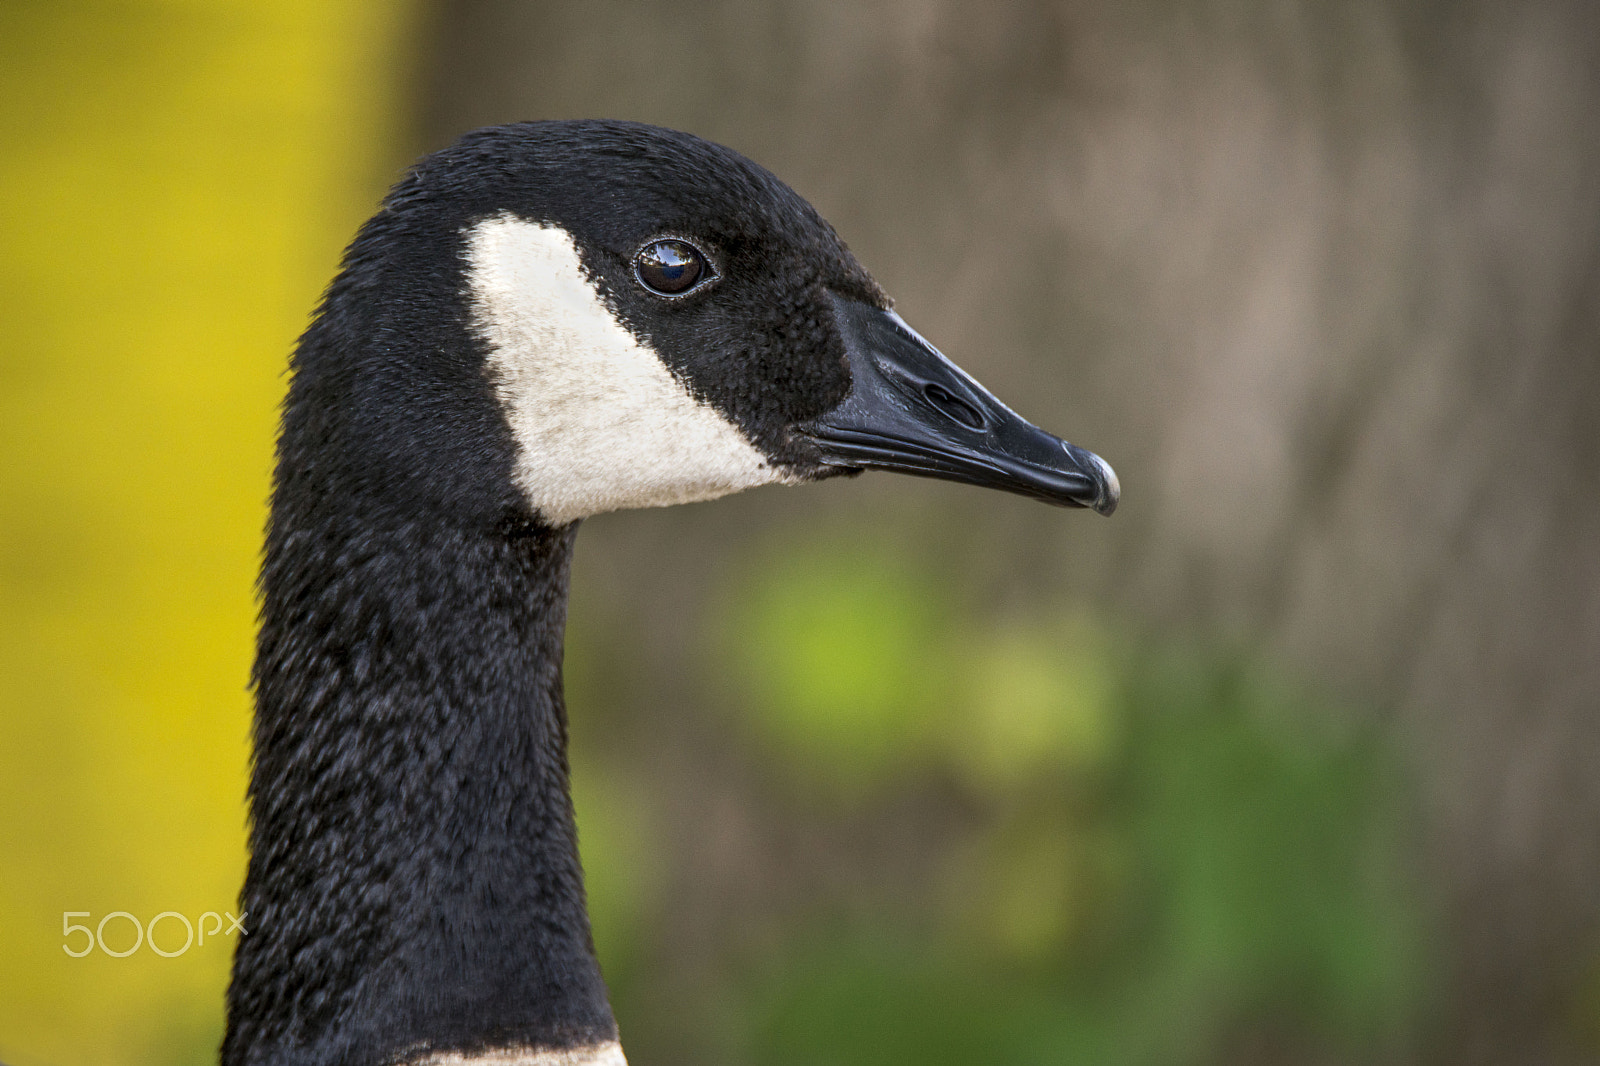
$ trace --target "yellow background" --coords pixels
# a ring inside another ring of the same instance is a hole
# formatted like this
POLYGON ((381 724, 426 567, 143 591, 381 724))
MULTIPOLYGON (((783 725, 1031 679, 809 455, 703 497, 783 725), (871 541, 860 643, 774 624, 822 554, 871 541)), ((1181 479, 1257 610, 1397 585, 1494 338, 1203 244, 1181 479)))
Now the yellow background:
MULTIPOLYGON (((63 911, 130 912, 146 922, 158 912, 232 911, 242 875, 254 581, 285 357, 348 237, 389 177, 395 65, 408 12, 403 4, 314 0, 143 2, 111 4, 6 3, 0 16, 0 212, 0 338, 0 957, 0 1061, 36 1064, 214 1061, 232 941, 216 939, 169 960, 144 949, 124 959, 62 952, 63 911)), ((104 930, 114 948, 134 934, 120 918, 104 930)), ((181 925, 168 921, 159 933, 169 951, 182 941, 181 925)))

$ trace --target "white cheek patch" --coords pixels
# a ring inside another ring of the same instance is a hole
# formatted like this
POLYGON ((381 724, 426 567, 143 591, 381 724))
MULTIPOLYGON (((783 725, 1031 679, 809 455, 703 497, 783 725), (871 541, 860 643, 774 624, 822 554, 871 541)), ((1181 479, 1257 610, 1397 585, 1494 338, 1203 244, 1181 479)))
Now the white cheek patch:
POLYGON ((488 345, 492 378, 519 449, 515 479, 542 516, 554 525, 610 510, 677 504, 714 498, 761 484, 788 480, 719 411, 693 397, 656 355, 616 320, 582 270, 574 241, 564 229, 503 215, 476 224, 467 235, 469 277, 476 328, 488 345))

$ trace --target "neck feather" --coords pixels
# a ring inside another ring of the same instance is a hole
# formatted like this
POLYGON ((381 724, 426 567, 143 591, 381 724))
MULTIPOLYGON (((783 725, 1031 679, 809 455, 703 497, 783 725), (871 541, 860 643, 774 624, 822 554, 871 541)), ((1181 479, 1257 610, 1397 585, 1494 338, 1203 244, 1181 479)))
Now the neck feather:
POLYGON ((507 1048, 578 1049, 612 1042, 616 1032, 591 944, 569 792, 561 663, 569 567, 576 524, 555 530, 530 521, 482 530, 444 521, 298 515, 279 487, 263 572, 263 611, 255 672, 256 712, 250 864, 242 899, 251 932, 239 944, 229 996, 223 1066, 282 1063, 358 1066, 507 1048))

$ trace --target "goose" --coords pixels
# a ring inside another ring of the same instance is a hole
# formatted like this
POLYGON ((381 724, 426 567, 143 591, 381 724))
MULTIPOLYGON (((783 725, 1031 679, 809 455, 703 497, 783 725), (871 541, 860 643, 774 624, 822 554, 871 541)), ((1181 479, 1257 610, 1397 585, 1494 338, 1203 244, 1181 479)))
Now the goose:
POLYGON ((240 899, 250 930, 237 944, 228 993, 222 1066, 625 1065, 593 947, 569 789, 561 663, 570 560, 581 520, 608 511, 703 501, 763 484, 809 482, 872 468, 971 483, 1110 515, 1120 487, 1106 462, 1025 422, 916 334, 817 211, 773 175, 732 150, 680 132, 620 121, 528 122, 480 130, 417 163, 357 234, 290 361, 259 587, 248 867, 240 899))

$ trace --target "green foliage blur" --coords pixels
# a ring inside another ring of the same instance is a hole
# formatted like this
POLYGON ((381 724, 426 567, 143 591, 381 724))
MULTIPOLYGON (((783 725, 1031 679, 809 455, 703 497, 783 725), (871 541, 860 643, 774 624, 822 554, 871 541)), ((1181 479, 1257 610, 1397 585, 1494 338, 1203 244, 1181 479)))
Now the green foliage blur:
POLYGON ((933 865, 909 885, 858 883, 810 898, 749 944, 725 943, 717 977, 682 997, 659 970, 638 974, 636 941, 671 916, 649 913, 650 885, 620 891, 612 885, 661 875, 606 842, 620 823, 646 838, 650 802, 620 815, 614 801, 578 794, 599 942, 631 1054, 639 1061, 811 1064, 1049 1063, 1160 1064, 1249 1061, 1262 1053, 1373 1062, 1395 1051, 1424 1003, 1426 923, 1408 867, 1407 778, 1397 755, 1345 708, 1236 651, 1138 638, 1087 612, 982 620, 952 601, 938 569, 829 542, 769 542, 733 580, 707 637, 707 675, 731 677, 724 720, 744 736, 765 798, 798 822, 838 826, 909 794, 945 810, 933 865))

